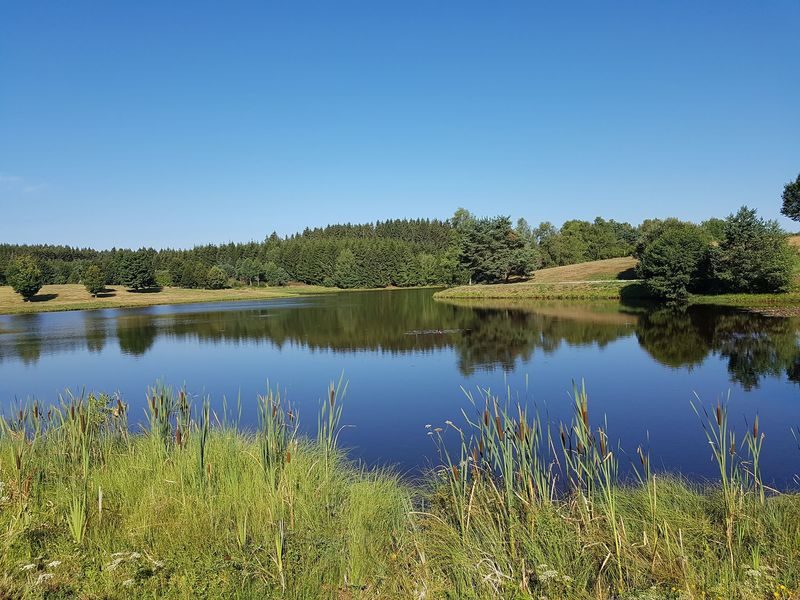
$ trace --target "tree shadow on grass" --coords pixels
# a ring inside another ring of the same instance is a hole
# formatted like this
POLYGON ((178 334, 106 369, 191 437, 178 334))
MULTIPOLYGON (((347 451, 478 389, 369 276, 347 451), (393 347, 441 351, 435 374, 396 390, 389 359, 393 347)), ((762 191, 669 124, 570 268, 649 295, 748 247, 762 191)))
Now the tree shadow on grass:
POLYGON ((157 285, 156 287, 136 289, 128 289, 127 291, 131 293, 141 294, 156 293, 161 292, 163 288, 157 285))
POLYGON ((97 298, 104 298, 115 297, 116 295, 116 291, 112 289, 106 288, 94 296, 97 298))
POLYGON ((49 294, 38 294, 32 297, 27 301, 31 302, 44 302, 52 300, 59 296, 57 293, 51 293, 49 294))
POLYGON ((619 280, 634 280, 638 278, 635 267, 631 267, 617 274, 616 279, 619 280))

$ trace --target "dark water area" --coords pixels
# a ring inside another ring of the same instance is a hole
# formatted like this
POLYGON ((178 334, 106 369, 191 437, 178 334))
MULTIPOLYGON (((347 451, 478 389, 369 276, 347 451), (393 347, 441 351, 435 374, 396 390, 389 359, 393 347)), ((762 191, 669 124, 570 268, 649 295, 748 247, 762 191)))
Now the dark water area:
POLYGON ((0 402, 5 413, 28 399, 54 403, 65 389, 120 393, 130 405, 131 422, 144 421, 146 387, 160 380, 179 388, 183 383, 194 397, 210 396, 214 409, 221 412, 224 398, 232 414, 241 398, 240 426, 251 429, 257 424, 256 395, 278 384, 299 412, 303 431, 314 434, 317 407, 329 382, 344 373, 350 385, 345 400, 341 441, 355 458, 372 465, 391 465, 410 473, 437 462, 437 453, 425 425, 442 426, 446 420, 463 423, 461 411, 474 412, 463 390, 490 389, 504 399, 529 403, 554 422, 570 419, 572 381, 586 380, 593 424, 608 421, 609 435, 627 451, 621 462, 633 461, 637 445, 649 446, 654 467, 701 479, 714 477, 715 467, 699 421, 689 404, 696 394, 707 407, 730 394, 730 418, 741 438, 757 413, 766 436, 762 461, 765 480, 781 487, 791 486, 800 469, 800 450, 789 428, 800 426, 800 322, 795 319, 766 317, 718 307, 693 307, 679 312, 603 303, 536 302, 445 303, 434 301, 431 289, 333 294, 299 299, 0 316, 0 402))

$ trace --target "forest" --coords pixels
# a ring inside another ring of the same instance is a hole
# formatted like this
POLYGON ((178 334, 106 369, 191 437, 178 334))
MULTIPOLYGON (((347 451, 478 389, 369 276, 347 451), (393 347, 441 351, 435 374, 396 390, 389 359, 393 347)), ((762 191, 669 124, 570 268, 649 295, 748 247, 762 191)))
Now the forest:
POLYGON ((632 255, 639 260, 638 274, 654 296, 678 301, 692 292, 779 292, 788 289, 795 259, 777 222, 759 219, 754 211, 743 207, 737 214, 696 224, 674 219, 649 219, 637 226, 598 217, 592 221, 569 220, 559 228, 546 221, 532 228, 523 217, 514 223, 509 216, 478 217, 461 208, 448 220, 408 219, 362 224, 336 224, 280 238, 274 231, 262 241, 197 246, 191 249, 120 249, 100 250, 52 245, 0 245, 0 284, 11 284, 24 298, 32 297, 45 284, 84 284, 93 296, 107 285, 121 285, 133 290, 169 287, 217 289, 234 286, 283 286, 291 282, 349 289, 506 282, 531 276, 537 269, 632 255))

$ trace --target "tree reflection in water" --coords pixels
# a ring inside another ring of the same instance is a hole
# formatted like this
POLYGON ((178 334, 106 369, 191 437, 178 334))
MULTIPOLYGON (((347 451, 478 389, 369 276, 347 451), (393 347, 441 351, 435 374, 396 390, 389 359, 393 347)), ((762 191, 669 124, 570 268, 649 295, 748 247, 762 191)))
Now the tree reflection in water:
POLYGON ((160 337, 218 344, 270 344, 282 349, 285 345, 342 352, 425 353, 452 347, 457 353, 459 371, 466 376, 484 368, 511 371, 519 360, 529 360, 538 352, 551 354, 563 346, 605 346, 617 340, 635 335, 640 346, 658 363, 677 369, 693 369, 712 355, 725 358, 731 378, 747 389, 757 387, 762 379, 783 376, 800 383, 800 349, 797 319, 770 317, 717 307, 699 306, 681 310, 653 309, 609 303, 524 302, 514 301, 462 302, 434 302, 430 289, 342 294, 301 301, 268 302, 258 304, 163 308, 159 310, 84 312, 79 329, 45 327, 41 315, 20 315, 0 319, 0 361, 16 358, 28 363, 36 363, 43 353, 55 353, 83 348, 99 353, 109 348, 108 340, 115 336, 123 354, 141 355, 147 353, 160 337))

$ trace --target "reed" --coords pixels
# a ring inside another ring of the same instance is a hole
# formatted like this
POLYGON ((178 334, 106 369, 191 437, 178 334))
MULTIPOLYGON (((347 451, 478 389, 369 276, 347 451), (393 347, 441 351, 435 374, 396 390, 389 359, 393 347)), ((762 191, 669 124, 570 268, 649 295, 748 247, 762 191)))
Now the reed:
POLYGON ((440 465, 416 484, 387 471, 370 471, 348 461, 338 443, 346 383, 328 387, 317 421, 319 429, 314 440, 301 435, 295 410, 275 386, 259 398, 259 427, 253 432, 235 428, 239 420, 213 414, 208 397, 195 407, 191 397, 158 385, 149 391, 146 429, 140 434, 127 433, 127 408, 118 397, 91 394, 65 395, 57 405, 25 404, 0 421, 0 597, 118 597, 447 598, 748 599, 800 598, 800 494, 778 492, 765 485, 759 468, 765 435, 756 419, 739 439, 723 402, 707 407, 695 401, 712 455, 718 459, 719 481, 706 485, 692 484, 668 473, 654 473, 647 448, 636 449, 636 479, 621 480, 624 455, 611 436, 609 423, 594 418, 585 384, 573 386, 573 416, 565 423, 548 423, 530 401, 481 389, 466 395, 469 403, 462 420, 428 428, 441 453, 440 465))

